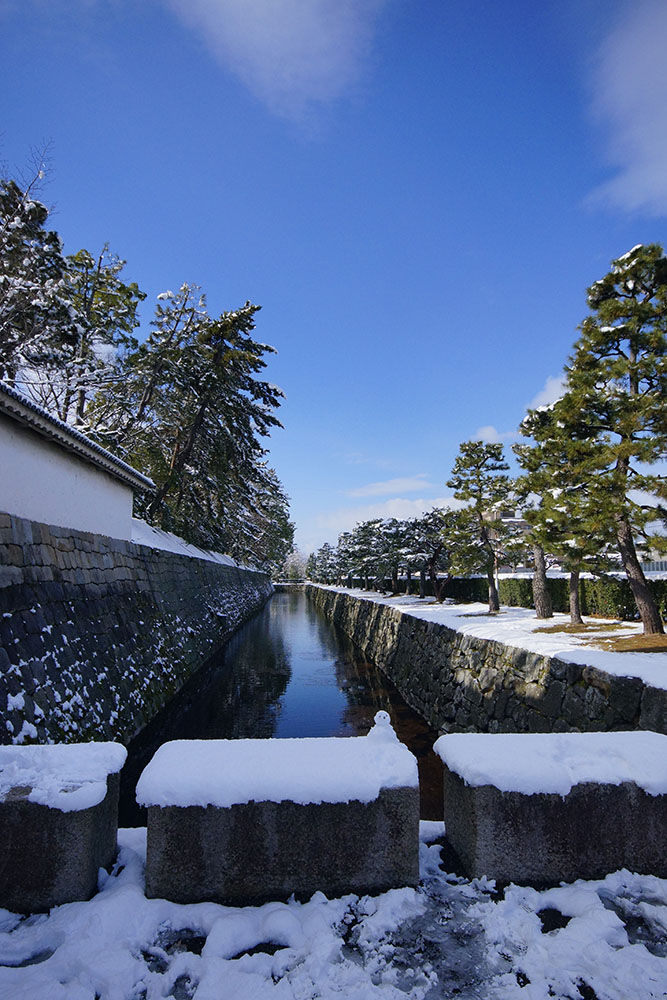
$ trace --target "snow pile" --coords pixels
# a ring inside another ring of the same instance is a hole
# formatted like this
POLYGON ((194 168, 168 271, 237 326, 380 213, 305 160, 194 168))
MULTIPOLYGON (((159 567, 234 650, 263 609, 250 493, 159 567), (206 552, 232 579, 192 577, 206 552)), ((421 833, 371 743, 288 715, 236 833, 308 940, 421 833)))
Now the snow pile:
POLYGON ((98 743, 15 746, 0 746, 0 799, 4 800, 13 788, 30 788, 27 800, 66 812, 86 809, 101 803, 107 791, 107 775, 121 771, 128 752, 122 745, 111 742, 98 743))
POLYGON ((564 632, 539 632, 540 629, 569 625, 569 616, 557 613, 549 620, 539 620, 532 609, 502 607, 500 614, 489 615, 487 606, 481 603, 459 604, 439 604, 432 599, 421 600, 417 597, 387 597, 381 594, 354 589, 327 587, 325 589, 388 605, 404 613, 424 620, 436 622, 464 634, 498 642, 545 656, 597 668, 616 675, 641 678, 646 685, 667 689, 667 652, 618 652, 591 647, 588 643, 642 634, 641 624, 624 622, 620 628, 611 632, 605 630, 604 625, 611 622, 601 619, 586 619, 590 626, 600 625, 599 634, 592 629, 581 635, 564 632))
POLYGON ((595 882, 581 882, 545 891, 509 886, 499 898, 488 879, 470 881, 442 873, 439 845, 421 843, 421 888, 397 889, 375 896, 349 896, 330 900, 318 892, 307 902, 272 902, 256 907, 237 908, 208 903, 182 905, 144 897, 145 830, 120 830, 120 857, 110 877, 103 872, 99 892, 91 901, 55 907, 49 914, 23 919, 0 909, 0 996, 20 1000, 139 1000, 162 1000, 167 996, 205 1000, 434 1000, 455 996, 461 1000, 538 1000, 588 997, 609 1000, 664 1000, 667 976, 667 881, 622 871, 595 882))
POLYGON ((623 782, 633 782, 651 795, 667 794, 667 736, 647 731, 613 732, 522 734, 451 734, 440 736, 433 748, 445 764, 471 786, 491 785, 505 792, 568 794, 574 785, 585 782, 619 785, 623 782))
POLYGON ((240 566, 229 556, 225 554, 202 549, 169 532, 154 527, 139 519, 132 518, 131 542, 153 548, 210 561, 229 566, 240 566))
POLYGON ((382 788, 418 786, 417 762, 410 751, 398 741, 386 712, 379 712, 370 733, 365 737, 323 738, 210 740, 178 740, 163 744, 145 769, 137 785, 137 801, 143 806, 214 806, 223 808, 252 801, 291 801, 299 804, 358 801, 368 802, 376 800, 382 788))
POLYGON ((508 886, 501 901, 478 903, 471 908, 470 916, 480 919, 490 950, 500 961, 511 955, 511 971, 496 977, 487 996, 499 1000, 540 1000, 587 997, 605 1000, 663 1000, 667 995, 667 882, 650 876, 641 876, 622 869, 600 881, 575 883, 539 892, 529 887, 508 886))

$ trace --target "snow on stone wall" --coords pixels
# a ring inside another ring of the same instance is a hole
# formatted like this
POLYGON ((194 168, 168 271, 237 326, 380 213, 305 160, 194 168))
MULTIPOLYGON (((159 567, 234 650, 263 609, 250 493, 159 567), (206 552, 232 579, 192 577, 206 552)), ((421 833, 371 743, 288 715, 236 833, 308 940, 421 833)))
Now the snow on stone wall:
POLYGON ((447 732, 473 731, 490 732, 548 732, 645 729, 667 734, 667 690, 650 686, 638 677, 616 676, 596 667, 567 662, 484 638, 464 634, 437 622, 424 620, 378 602, 316 586, 307 586, 307 592, 318 608, 352 640, 391 679, 407 702, 435 728, 447 732))
POLYGON ((117 739, 123 742, 138 732, 235 629, 259 609, 273 590, 264 574, 91 533, 50 526, 0 512, 0 743, 117 739))

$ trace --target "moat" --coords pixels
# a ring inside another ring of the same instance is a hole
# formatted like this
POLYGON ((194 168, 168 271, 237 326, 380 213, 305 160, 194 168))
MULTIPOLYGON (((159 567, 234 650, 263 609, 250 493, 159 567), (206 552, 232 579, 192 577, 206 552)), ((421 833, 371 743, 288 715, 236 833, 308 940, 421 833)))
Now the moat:
POLYGON ((379 708, 388 711, 400 739, 408 745, 419 761, 422 819, 442 819, 441 766, 431 749, 438 734, 413 711, 382 672, 366 660, 345 635, 329 623, 300 590, 275 593, 262 610, 233 636, 222 652, 203 667, 130 746, 121 795, 120 826, 144 825, 146 817, 134 803, 133 792, 139 773, 161 743, 175 739, 335 737, 366 735, 379 708))

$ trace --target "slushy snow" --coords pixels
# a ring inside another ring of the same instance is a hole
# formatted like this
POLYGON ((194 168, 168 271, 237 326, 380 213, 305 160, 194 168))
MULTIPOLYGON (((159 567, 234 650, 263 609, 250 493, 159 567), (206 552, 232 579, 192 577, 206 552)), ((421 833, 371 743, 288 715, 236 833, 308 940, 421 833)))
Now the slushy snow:
POLYGON ((101 803, 107 791, 107 775, 121 771, 128 752, 122 745, 111 742, 98 743, 13 746, 0 746, 0 800, 4 800, 13 788, 30 789, 26 797, 30 801, 66 812, 86 809, 101 803))
POLYGON ((614 732, 515 734, 481 734, 473 733, 449 734, 439 737, 434 746, 435 751, 448 768, 472 786, 492 785, 504 792, 519 792, 524 794, 547 793, 567 795, 574 785, 587 782, 617 785, 631 781, 651 795, 667 794, 667 735, 646 731, 614 732))
POLYGON ((354 801, 369 802, 377 799, 381 789, 419 785, 416 758, 397 738, 386 712, 378 712, 369 734, 361 737, 329 738, 206 740, 178 740, 161 745, 137 783, 137 801, 143 806, 206 806, 227 807, 252 801, 291 801, 299 804, 354 801))
POLYGON ((145 829, 119 831, 120 856, 111 874, 101 871, 99 892, 90 901, 57 906, 48 914, 24 918, 0 909, 0 997, 11 1000, 162 1000, 166 997, 196 1000, 490 1000, 664 1000, 667 984, 667 880, 620 871, 598 881, 580 882, 544 891, 510 885, 499 895, 489 879, 470 881, 442 871, 440 845, 427 842, 442 833, 442 824, 422 825, 420 853, 422 883, 418 889, 396 889, 374 896, 349 895, 332 900, 317 892, 308 902, 270 902, 258 907, 231 907, 210 903, 184 905, 144 897, 145 829), (555 914, 559 917, 553 930, 544 918, 555 914))

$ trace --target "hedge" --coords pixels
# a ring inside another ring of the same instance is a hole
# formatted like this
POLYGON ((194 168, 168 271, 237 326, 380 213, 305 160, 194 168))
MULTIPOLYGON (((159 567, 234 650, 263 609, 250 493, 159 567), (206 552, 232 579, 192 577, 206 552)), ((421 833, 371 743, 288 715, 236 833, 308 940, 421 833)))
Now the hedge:
MULTIPOLYGON (((625 578, 603 576, 595 578, 581 578, 579 585, 580 603, 582 614, 629 620, 638 620, 638 614, 629 583, 625 578)), ((444 596, 461 603, 488 602, 488 585, 483 577, 466 578, 452 578, 445 583, 444 596)), ((532 579, 523 577, 499 579, 499 596, 501 604, 512 607, 533 608, 532 579)), ((546 578, 554 611, 569 613, 569 582, 566 577, 546 578)), ((667 619, 667 579, 648 579, 648 585, 654 595, 663 619, 667 619)), ((418 578, 412 578, 412 593, 418 593, 418 578)), ((426 580, 426 594, 433 597, 431 582, 426 580)), ((404 592, 406 583, 404 578, 399 581, 399 590, 404 592)), ((354 586, 363 588, 363 580, 354 580, 354 586)), ((385 586, 387 591, 391 592, 391 581, 387 580, 385 586)))

